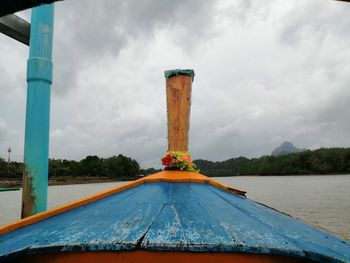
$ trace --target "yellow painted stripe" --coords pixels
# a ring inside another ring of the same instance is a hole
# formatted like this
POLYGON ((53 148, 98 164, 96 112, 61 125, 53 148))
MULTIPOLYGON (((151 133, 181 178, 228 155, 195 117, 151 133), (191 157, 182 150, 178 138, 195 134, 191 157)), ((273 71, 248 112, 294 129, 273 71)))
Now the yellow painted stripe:
POLYGON ((120 192, 134 187, 144 183, 161 182, 166 182, 179 183, 184 182, 203 183, 207 183, 224 190, 238 194, 244 196, 245 192, 238 190, 226 185, 224 185, 210 178, 195 172, 175 171, 163 171, 153 175, 142 178, 104 191, 57 207, 20 220, 15 221, 11 223, 0 227, 0 235, 2 235, 15 230, 35 223, 70 210, 90 203, 95 201, 120 192))

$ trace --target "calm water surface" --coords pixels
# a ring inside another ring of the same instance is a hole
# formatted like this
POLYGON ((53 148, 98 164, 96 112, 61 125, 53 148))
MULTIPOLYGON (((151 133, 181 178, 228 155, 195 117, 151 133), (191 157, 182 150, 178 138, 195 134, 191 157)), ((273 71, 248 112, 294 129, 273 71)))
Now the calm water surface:
MULTIPOLYGON (((347 239, 350 239, 350 175, 334 175, 330 176, 271 176, 223 177, 215 179, 238 189, 247 191, 247 197, 254 200, 265 204, 302 220, 310 224, 323 228, 347 239)), ((50 186, 49 189, 48 204, 49 208, 75 200, 111 187, 125 183, 126 182, 117 182, 115 183, 107 183, 76 185, 50 186)), ((21 191, 15 191, 13 192, 0 192, 0 225, 5 224, 20 218, 21 191)))

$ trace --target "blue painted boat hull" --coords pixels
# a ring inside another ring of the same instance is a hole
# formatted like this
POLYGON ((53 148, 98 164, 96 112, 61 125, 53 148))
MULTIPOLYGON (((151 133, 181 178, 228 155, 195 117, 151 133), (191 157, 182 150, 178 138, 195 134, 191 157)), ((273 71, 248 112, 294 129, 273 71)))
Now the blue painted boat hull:
POLYGON ((127 251, 177 251, 203 253, 235 253, 272 255, 311 260, 322 262, 350 262, 350 246, 349 242, 329 233, 321 231, 302 222, 268 207, 254 202, 240 195, 235 194, 206 183, 198 183, 186 182, 180 183, 160 182, 142 183, 142 184, 35 223, 0 236, 0 261, 30 254, 41 254, 66 252, 105 251, 115 251, 119 253, 127 251))

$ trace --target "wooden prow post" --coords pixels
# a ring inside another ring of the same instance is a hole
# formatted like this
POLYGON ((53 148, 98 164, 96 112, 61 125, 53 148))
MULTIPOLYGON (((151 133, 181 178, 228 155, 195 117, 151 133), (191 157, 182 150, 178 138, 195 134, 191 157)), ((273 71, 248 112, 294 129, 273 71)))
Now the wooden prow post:
POLYGON ((189 125, 191 102, 191 91, 192 83, 194 76, 194 70, 181 70, 177 69, 173 70, 165 71, 166 83, 167 110, 168 128, 168 151, 177 151, 186 152, 188 151, 189 135, 189 125))

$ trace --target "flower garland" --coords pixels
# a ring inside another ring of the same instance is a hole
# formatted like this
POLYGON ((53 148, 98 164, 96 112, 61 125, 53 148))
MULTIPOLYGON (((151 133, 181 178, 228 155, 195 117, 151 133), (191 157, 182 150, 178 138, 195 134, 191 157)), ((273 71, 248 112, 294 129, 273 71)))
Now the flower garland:
POLYGON ((161 159, 163 165, 167 168, 176 168, 180 170, 187 171, 195 172, 199 172, 199 171, 196 166, 191 160, 190 154, 186 151, 187 152, 175 151, 168 151, 166 155, 166 156, 161 159))

